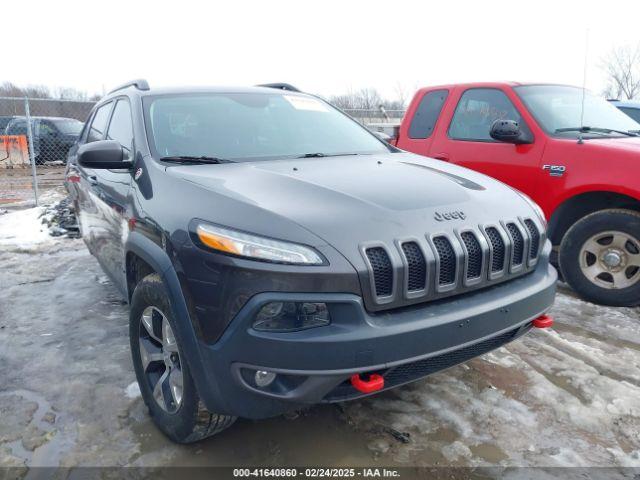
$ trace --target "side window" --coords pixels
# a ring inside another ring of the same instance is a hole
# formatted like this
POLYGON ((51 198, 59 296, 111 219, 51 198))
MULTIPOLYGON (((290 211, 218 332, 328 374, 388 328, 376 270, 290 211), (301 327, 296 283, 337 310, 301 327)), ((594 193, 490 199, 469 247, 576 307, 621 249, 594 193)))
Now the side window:
POLYGON ((529 132, 520 115, 503 91, 496 89, 476 88, 465 91, 458 104, 449 128, 449 135, 452 139, 477 141, 494 142, 490 135, 490 128, 494 121, 500 119, 507 119, 519 122, 523 132, 529 132))
POLYGON ((40 125, 40 135, 47 136, 51 136, 55 135, 56 131, 56 130, 53 125, 49 122, 41 122, 40 125))
POLYGON ((412 139, 424 139, 429 138, 432 134, 441 111, 448 94, 448 90, 435 90, 424 94, 410 124, 408 136, 412 139))
POLYGON ((93 118, 87 139, 87 143, 95 142, 102 139, 106 128, 109 115, 112 105, 113 104, 110 102, 98 108, 93 118))
POLYGON ((127 100, 119 100, 116 104, 109 126, 106 138, 110 140, 117 140, 123 147, 127 155, 131 152, 133 140, 133 129, 131 117, 131 111, 129 103, 127 100))

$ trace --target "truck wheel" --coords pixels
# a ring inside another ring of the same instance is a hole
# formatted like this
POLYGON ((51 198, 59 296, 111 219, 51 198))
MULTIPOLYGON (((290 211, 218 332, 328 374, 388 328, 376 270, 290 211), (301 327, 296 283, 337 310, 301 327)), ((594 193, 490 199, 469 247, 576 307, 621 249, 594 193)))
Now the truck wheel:
POLYGON ((640 304, 640 213, 630 210, 610 209, 596 212, 586 216, 574 224, 568 231, 561 242, 559 260, 563 276, 571 287, 584 298, 595 303, 614 306, 634 306, 640 304))
POLYGON ((134 368, 142 396, 152 418, 161 431, 174 441, 180 443, 192 443, 213 435, 227 428, 235 421, 235 417, 212 413, 206 410, 200 399, 177 337, 175 325, 167 293, 159 275, 152 274, 147 276, 138 283, 132 296, 130 315, 130 341, 134 368))

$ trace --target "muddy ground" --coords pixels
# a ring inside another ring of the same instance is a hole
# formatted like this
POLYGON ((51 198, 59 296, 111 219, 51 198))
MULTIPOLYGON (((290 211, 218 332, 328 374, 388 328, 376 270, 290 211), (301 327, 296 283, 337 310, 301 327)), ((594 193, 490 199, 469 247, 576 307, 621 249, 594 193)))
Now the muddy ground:
POLYGON ((549 331, 533 331, 522 339, 494 352, 405 387, 375 397, 338 406, 318 406, 293 415, 258 422, 241 420, 221 435, 192 446, 173 445, 153 427, 137 389, 129 355, 127 307, 80 241, 32 233, 39 228, 36 210, 0 214, 0 462, 0 466, 60 466, 293 465, 374 465, 631 466, 640 467, 640 314, 638 309, 608 308, 584 303, 562 286, 553 310, 557 325, 549 331), (35 224, 15 235, 11 226, 26 222, 35 224))

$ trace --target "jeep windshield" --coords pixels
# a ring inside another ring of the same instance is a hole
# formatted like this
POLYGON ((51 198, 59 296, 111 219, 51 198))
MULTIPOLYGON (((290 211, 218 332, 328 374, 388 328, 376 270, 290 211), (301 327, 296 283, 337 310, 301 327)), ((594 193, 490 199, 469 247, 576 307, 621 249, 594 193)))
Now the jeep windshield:
POLYGON ((543 129, 549 134, 557 137, 576 138, 580 136, 585 138, 619 137, 632 135, 640 129, 640 125, 619 110, 604 99, 586 91, 584 97, 584 117, 582 113, 583 90, 577 87, 548 85, 531 85, 529 86, 519 86, 514 88, 524 103, 543 129))
POLYGON ((395 151, 353 120, 328 104, 314 97, 292 93, 188 93, 145 97, 143 101, 150 146, 155 157, 211 157, 236 161, 250 161, 280 158, 315 157, 319 159, 326 156, 384 153, 395 151))

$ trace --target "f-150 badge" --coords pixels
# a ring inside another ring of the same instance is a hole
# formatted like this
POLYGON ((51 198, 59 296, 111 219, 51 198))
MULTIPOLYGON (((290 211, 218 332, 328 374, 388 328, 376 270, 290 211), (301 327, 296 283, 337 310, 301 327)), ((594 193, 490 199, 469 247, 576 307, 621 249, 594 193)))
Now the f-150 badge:
POLYGON ((561 177, 563 176, 567 168, 563 165, 552 165, 546 164, 542 166, 543 170, 544 170, 548 171, 550 176, 561 177))

